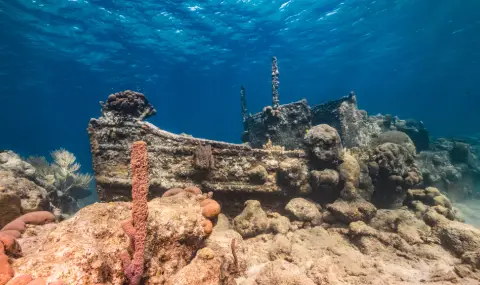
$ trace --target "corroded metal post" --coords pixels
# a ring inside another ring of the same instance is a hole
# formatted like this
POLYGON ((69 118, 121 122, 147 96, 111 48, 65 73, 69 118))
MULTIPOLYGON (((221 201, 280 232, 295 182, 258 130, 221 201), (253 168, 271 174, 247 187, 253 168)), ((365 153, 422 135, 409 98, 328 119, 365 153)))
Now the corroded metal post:
POLYGON ((278 76, 279 78, 279 72, 277 62, 277 58, 274 56, 272 59, 272 105, 273 109, 278 109, 279 105, 279 94, 278 89, 279 85, 279 81, 278 76))
POLYGON ((240 94, 241 98, 241 105, 242 109, 243 123, 245 124, 246 120, 247 122, 248 112, 246 104, 245 90, 243 86, 241 86, 240 94))

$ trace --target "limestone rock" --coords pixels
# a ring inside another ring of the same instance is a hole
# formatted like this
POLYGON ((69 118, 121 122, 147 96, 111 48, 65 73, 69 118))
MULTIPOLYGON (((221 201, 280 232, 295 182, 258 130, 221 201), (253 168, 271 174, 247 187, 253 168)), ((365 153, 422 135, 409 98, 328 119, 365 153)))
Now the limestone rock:
POLYGON ((252 237, 259 234, 266 232, 270 226, 268 218, 266 214, 261 207, 260 202, 255 200, 249 200, 245 202, 245 207, 241 214, 236 217, 233 222, 233 226, 236 231, 240 233, 244 237, 252 237))
POLYGON ((480 251, 471 251, 469 252, 465 252, 462 256, 462 261, 463 263, 471 265, 473 269, 480 269, 480 251))
POLYGON ((21 204, 23 213, 35 211, 49 210, 50 208, 48 195, 46 190, 26 178, 14 176, 13 172, 5 171, 0 171, 0 193, 6 194, 10 194, 18 196, 21 200, 21 204))
MULTIPOLYGON (((166 285, 194 285, 198 284, 211 285, 221 285, 221 273, 222 257, 216 257, 214 252, 208 248, 203 248, 197 252, 196 257, 186 266, 182 268, 173 276, 167 280, 166 285)), ((156 284, 161 283, 162 279, 161 277, 154 277, 149 280, 150 284, 156 284)))
POLYGON ((311 221, 316 220, 321 218, 321 214, 316 204, 303 198, 294 198, 286 205, 285 210, 297 219, 301 221, 311 221))
POLYGON ((480 230, 472 226, 462 223, 455 221, 451 221, 440 226, 439 233, 439 237, 443 246, 451 250, 460 256, 466 252, 473 251, 480 251, 480 230))
MULTIPOLYGON (((129 241, 126 235, 120 227, 121 222, 131 217, 131 204, 126 202, 114 202, 106 204, 93 204, 82 209, 73 217, 61 223, 39 243, 43 245, 38 247, 32 252, 24 252, 24 256, 13 263, 16 274, 31 274, 35 277, 45 277, 48 281, 60 279, 67 284, 87 285, 100 283, 116 285, 123 284, 125 280, 119 254, 129 247, 129 241)), ((181 194, 170 197, 154 199, 148 203, 149 211, 145 249, 146 262, 145 277, 150 278, 160 275, 167 280, 176 272, 188 264, 192 255, 200 246, 205 237, 201 223, 204 219, 201 213, 201 208, 196 200, 181 194)))
POLYGON ((3 193, 4 188, 0 188, 0 229, 10 222, 22 215, 21 201, 19 197, 15 194, 3 193))
POLYGON ((370 223, 370 226, 378 230, 386 232, 392 232, 396 233, 410 244, 420 244, 427 240, 431 233, 430 227, 425 224, 422 220, 416 218, 414 213, 410 211, 401 209, 394 210, 382 209, 377 211, 377 213, 370 223))
POLYGON ((336 219, 344 223, 348 224, 352 222, 359 221, 368 221, 372 219, 375 215, 377 210, 375 206, 367 201, 359 200, 349 202, 341 200, 337 200, 332 204, 327 205, 327 209, 334 215, 336 219))

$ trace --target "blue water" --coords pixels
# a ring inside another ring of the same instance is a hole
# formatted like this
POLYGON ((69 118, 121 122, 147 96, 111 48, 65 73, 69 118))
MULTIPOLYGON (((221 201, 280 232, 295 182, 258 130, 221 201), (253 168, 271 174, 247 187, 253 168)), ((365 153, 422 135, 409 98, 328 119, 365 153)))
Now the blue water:
POLYGON ((200 137, 240 143, 242 128, 239 98, 239 85, 245 85, 249 111, 256 112, 270 103, 270 62, 272 54, 277 56, 280 70, 280 103, 286 103, 304 98, 313 104, 340 97, 352 90, 356 91, 360 107, 371 113, 390 113, 405 118, 412 117, 423 121, 434 136, 478 133, 480 46, 480 0, 403 0, 374 1, 356 0, 292 0, 288 1, 256 0, 166 1, 152 0, 132 1, 2 0, 0 4, 0 148, 11 149, 25 156, 33 154, 48 155, 49 151, 63 147, 75 153, 87 170, 91 167, 87 129, 89 119, 101 115, 98 101, 105 100, 110 93, 130 89, 145 93, 159 113, 150 120, 161 128, 177 133, 184 132, 200 137))

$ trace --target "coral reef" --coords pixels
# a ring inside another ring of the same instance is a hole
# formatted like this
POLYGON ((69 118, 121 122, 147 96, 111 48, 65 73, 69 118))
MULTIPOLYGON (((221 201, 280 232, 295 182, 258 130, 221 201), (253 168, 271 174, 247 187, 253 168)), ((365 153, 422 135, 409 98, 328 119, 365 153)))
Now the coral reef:
MULTIPOLYGON (((104 103, 102 117, 90 120, 89 131, 97 188, 101 202, 83 208, 72 217, 57 224, 42 225, 56 217, 46 212, 23 215, 23 200, 9 192, 0 197, 6 227, 0 233, 1 249, 12 257, 0 259, 0 278, 29 278, 26 273, 43 282, 62 280, 67 284, 178 284, 182 285, 339 284, 479 284, 480 230, 464 224, 449 193, 431 186, 435 183, 464 178, 448 169, 473 176, 478 166, 475 149, 464 142, 443 140, 431 144, 424 142, 428 135, 421 122, 400 119, 387 115, 370 116, 357 108, 356 94, 312 108, 304 101, 265 108, 262 113, 251 116, 242 107, 249 144, 237 145, 169 133, 141 120, 154 113, 145 96, 126 91, 104 103), (128 100, 141 100, 131 106, 128 100), (408 133, 425 130, 415 136, 408 133)), ((29 165, 16 161, 6 172, 32 176, 29 165)))
POLYGON ((402 132, 398 131, 388 131, 383 133, 382 133, 376 137, 377 138, 372 139, 371 144, 372 147, 376 147, 385 143, 392 143, 400 145, 407 149, 414 157, 416 154, 416 150, 415 146, 413 142, 408 135, 402 132))
POLYGON ((422 182, 422 176, 418 168, 415 163, 414 157, 410 151, 401 145, 394 143, 388 142, 377 146, 374 150, 373 157, 378 168, 378 173, 375 177, 375 191, 372 198, 375 204, 385 208, 393 208, 402 206, 407 194, 407 190, 418 185, 422 182))
POLYGON ((156 111, 146 98, 142 93, 136 92, 130 90, 126 90, 126 91, 115 93, 108 96, 106 103, 100 102, 103 108, 103 113, 104 117, 113 119, 114 118, 120 118, 124 116, 141 120, 145 119, 157 113, 156 111), (115 114, 120 114, 123 116, 115 116, 115 114))
POLYGON ((325 168, 334 167, 342 162, 341 158, 343 154, 343 150, 340 137, 337 131, 333 128, 324 124, 312 127, 306 134, 304 141, 309 155, 316 168, 325 168))
POLYGON ((477 186, 480 181, 480 170, 479 163, 475 150, 471 145, 451 139, 440 138, 433 141, 431 150, 427 150, 420 152, 416 160, 423 174, 425 185, 435 187, 440 189, 446 193, 454 200, 463 200, 475 196, 477 186))

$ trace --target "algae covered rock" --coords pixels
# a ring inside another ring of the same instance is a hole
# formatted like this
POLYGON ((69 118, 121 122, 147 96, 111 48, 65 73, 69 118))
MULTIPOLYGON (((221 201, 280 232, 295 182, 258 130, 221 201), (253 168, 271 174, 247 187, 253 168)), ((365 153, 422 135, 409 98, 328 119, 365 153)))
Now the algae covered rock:
POLYGON ((260 165, 257 166, 248 171, 248 175, 251 182, 257 184, 263 184, 267 182, 268 178, 268 173, 264 166, 260 165))
POLYGON ((273 232, 276 233, 286 234, 289 230, 291 225, 290 221, 288 218, 277 213, 274 213, 272 218, 271 216, 270 221, 270 226, 273 232))
POLYGON ((360 166, 358 162, 355 157, 351 155, 347 152, 345 152, 343 156, 343 163, 338 166, 338 170, 340 174, 340 177, 345 181, 353 183, 354 185, 358 185, 359 180, 360 176, 360 166))
POLYGON ((277 179, 280 185, 289 191, 295 194, 305 195, 310 193, 312 189, 309 183, 309 174, 307 165, 303 162, 297 159, 287 159, 283 161, 279 164, 279 169, 277 175, 277 179))
POLYGON ((327 209, 331 212, 336 219, 344 223, 348 224, 352 222, 359 221, 370 221, 375 215, 377 210, 375 206, 368 202, 363 200, 349 201, 338 200, 333 203, 328 205, 327 204, 327 209))
POLYGON ((330 166, 336 166, 339 162, 340 164, 343 151, 342 146, 341 139, 336 129, 326 124, 323 124, 312 127, 304 137, 304 142, 307 148, 308 153, 312 159, 317 165, 330 166))
POLYGON ((319 189, 320 190, 337 187, 336 186, 338 185, 340 177, 338 172, 332 169, 327 169, 319 171, 315 170, 311 172, 311 176, 312 184, 315 190, 319 189))
POLYGON ((455 221, 451 221, 441 225, 438 234, 443 246, 451 250, 460 256, 466 252, 473 251, 480 251, 480 230, 470 225, 469 225, 455 221))
POLYGON ((286 205, 285 210, 298 220, 303 221, 312 221, 316 220, 321 219, 321 214, 316 204, 303 198, 294 198, 286 205))
POLYGON ((245 202, 245 207, 241 214, 234 218, 233 223, 234 229, 244 237, 252 237, 265 232, 268 230, 270 225, 269 220, 266 214, 263 210, 259 201, 253 200, 249 200, 245 202))
POLYGON ((339 185, 340 180, 340 176, 338 172, 332 169, 320 170, 322 171, 314 170, 310 172, 310 183, 312 187, 312 192, 315 197, 316 201, 330 203, 336 200, 339 196, 340 192, 339 185))
POLYGON ((431 234, 431 229, 422 220, 417 218, 411 211, 400 209, 392 210, 382 209, 377 211, 376 216, 370 221, 370 226, 380 231, 397 233, 401 237, 410 244, 419 244, 428 239, 431 234))

